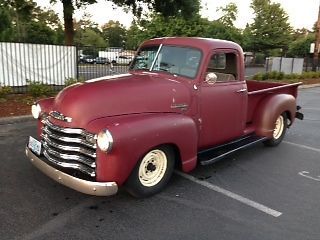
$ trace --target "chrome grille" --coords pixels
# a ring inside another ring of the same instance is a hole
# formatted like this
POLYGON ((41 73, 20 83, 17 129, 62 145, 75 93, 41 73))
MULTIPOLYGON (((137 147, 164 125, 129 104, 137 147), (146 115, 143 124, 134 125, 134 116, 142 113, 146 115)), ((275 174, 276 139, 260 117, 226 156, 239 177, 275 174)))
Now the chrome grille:
POLYGON ((63 168, 73 169, 79 171, 88 175, 95 178, 96 158, 96 144, 94 143, 95 135, 86 131, 82 129, 70 128, 64 128, 57 126, 53 124, 46 118, 43 122, 44 125, 41 136, 42 137, 43 153, 47 160, 53 164, 63 168))

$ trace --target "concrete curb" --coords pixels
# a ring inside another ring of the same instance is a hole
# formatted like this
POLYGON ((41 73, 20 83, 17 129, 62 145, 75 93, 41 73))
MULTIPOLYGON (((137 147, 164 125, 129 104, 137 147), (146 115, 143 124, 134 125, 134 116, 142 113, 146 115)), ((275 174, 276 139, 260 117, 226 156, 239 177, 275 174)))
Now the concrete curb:
POLYGON ((307 85, 303 85, 299 86, 299 89, 307 89, 316 87, 320 87, 320 84, 311 84, 307 85))
POLYGON ((0 118, 0 125, 10 124, 22 122, 25 122, 30 121, 35 119, 31 116, 33 115, 22 115, 24 116, 20 116, 6 117, 0 118))

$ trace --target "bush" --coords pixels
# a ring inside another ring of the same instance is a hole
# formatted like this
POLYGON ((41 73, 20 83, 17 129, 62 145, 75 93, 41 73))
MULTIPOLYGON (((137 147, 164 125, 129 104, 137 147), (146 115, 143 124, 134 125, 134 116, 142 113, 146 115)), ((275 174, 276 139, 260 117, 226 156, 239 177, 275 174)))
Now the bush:
POLYGON ((255 74, 252 78, 252 79, 257 80, 263 80, 263 78, 264 74, 262 73, 259 73, 255 74))
POLYGON ((12 88, 9 86, 0 86, 0 98, 6 97, 8 94, 12 93, 12 88))
POLYGON ((76 83, 83 82, 84 82, 84 79, 82 78, 77 79, 75 78, 66 78, 65 81, 65 86, 69 86, 76 83))
POLYGON ((303 79, 320 78, 320 72, 304 72, 301 74, 291 73, 293 74, 284 74, 283 72, 279 72, 273 71, 271 72, 263 73, 259 73, 253 76, 253 79, 256 80, 269 80, 267 79, 276 80, 293 80, 291 81, 286 81, 289 82, 296 82, 296 80, 301 79, 299 80, 303 79))
POLYGON ((50 96, 53 92, 50 86, 42 83, 38 81, 33 81, 27 80, 27 85, 28 83, 27 89, 28 93, 32 96, 36 98, 36 97, 45 96, 50 96))

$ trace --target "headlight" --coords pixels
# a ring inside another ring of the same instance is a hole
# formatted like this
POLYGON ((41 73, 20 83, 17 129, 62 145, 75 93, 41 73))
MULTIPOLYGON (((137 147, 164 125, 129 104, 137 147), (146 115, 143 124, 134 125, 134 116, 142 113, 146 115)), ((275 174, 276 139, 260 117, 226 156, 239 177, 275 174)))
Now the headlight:
POLYGON ((35 119, 38 119, 40 115, 41 111, 41 108, 39 104, 35 104, 37 105, 32 105, 31 110, 32 114, 35 119))
POLYGON ((107 152, 111 151, 113 143, 113 138, 111 134, 108 130, 102 130, 98 135, 97 140, 97 144, 99 148, 103 151, 107 152))

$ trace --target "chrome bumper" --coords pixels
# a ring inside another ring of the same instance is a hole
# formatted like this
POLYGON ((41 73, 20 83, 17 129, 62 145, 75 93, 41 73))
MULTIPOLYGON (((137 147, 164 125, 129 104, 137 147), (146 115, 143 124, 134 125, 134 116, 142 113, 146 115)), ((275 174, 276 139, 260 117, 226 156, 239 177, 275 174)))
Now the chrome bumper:
POLYGON ((54 180, 68 187, 80 192, 91 195, 100 196, 108 196, 116 194, 118 190, 118 185, 114 182, 93 182, 80 179, 67 174, 52 167, 43 161, 39 158, 38 158, 27 146, 25 150, 27 156, 30 160, 34 166, 35 166, 45 174, 54 180))

